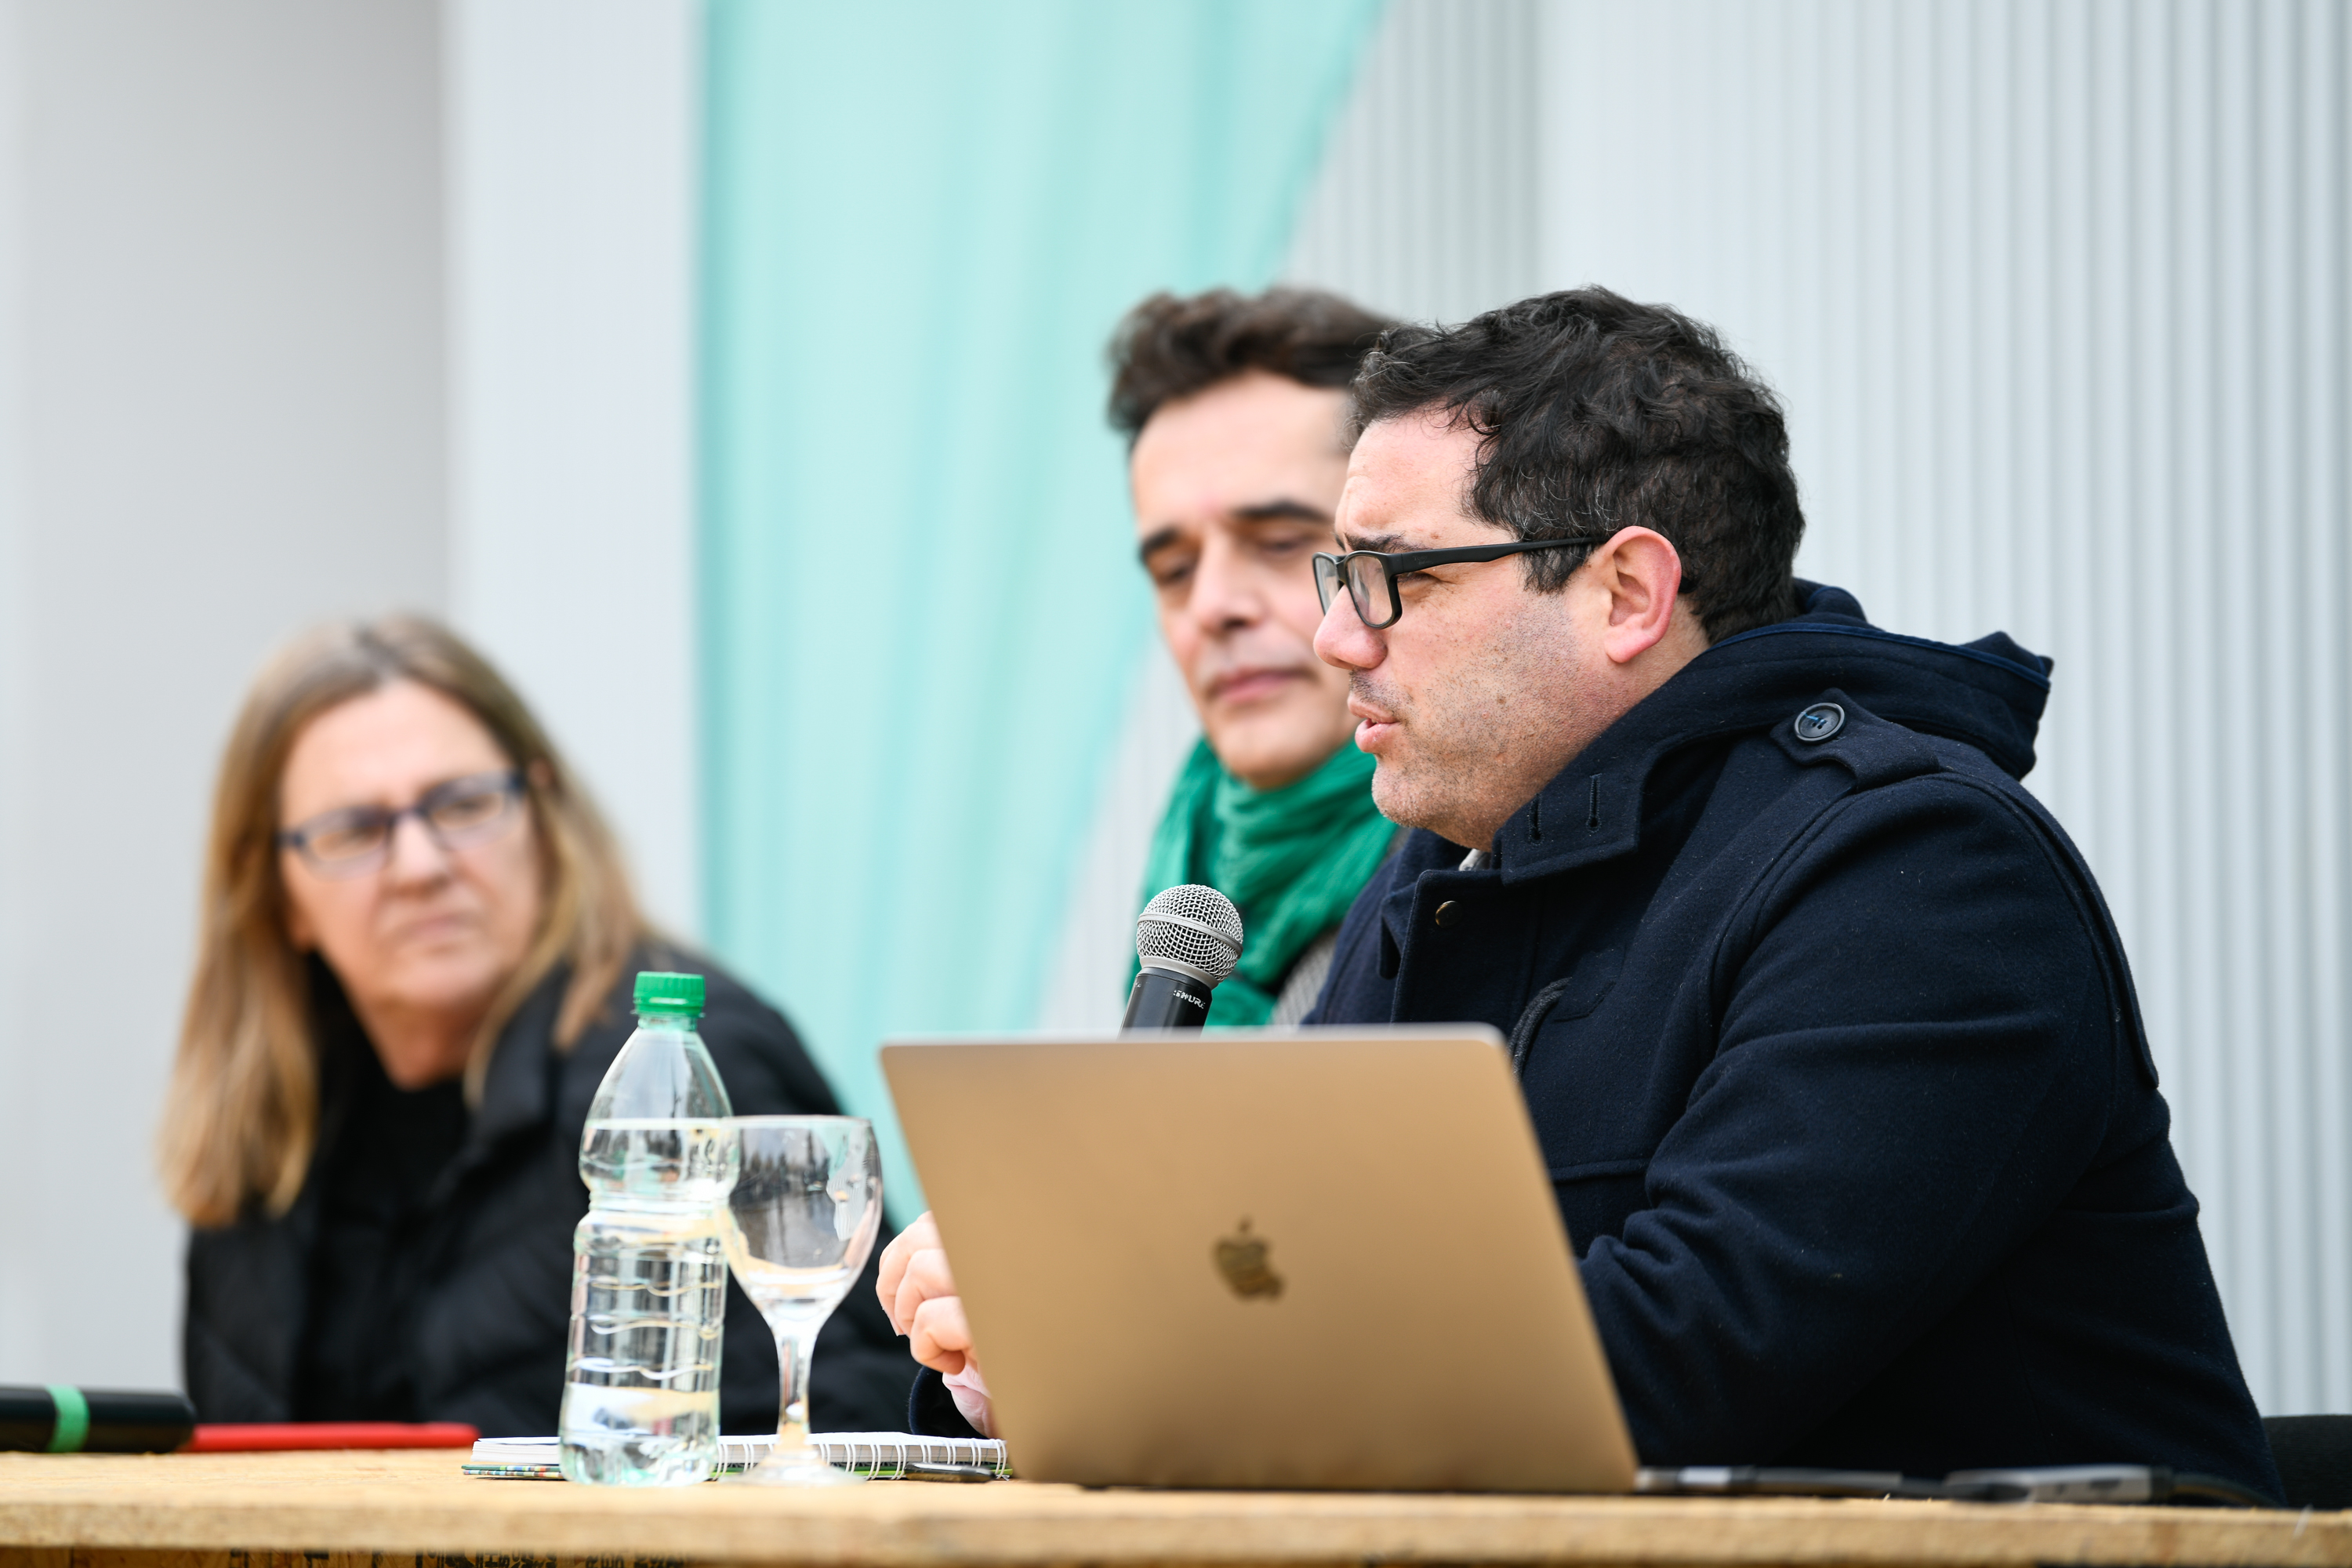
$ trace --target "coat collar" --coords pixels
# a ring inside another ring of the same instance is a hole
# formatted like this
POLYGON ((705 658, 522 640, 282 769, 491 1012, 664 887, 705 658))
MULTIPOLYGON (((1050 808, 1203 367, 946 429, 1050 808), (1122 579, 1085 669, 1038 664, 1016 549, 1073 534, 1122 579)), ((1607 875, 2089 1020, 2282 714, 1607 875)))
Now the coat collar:
POLYGON ((569 964, 558 964, 529 994, 502 1030, 493 1050, 459 1163, 469 1163, 468 1155, 545 1123, 551 1112, 551 1068, 556 1016, 572 973, 569 964))
POLYGON ((558 963, 528 995, 501 1031, 486 1071, 480 1102, 473 1108, 464 1144, 434 1184, 429 1201, 436 1205, 448 1201, 466 1179, 487 1163, 503 1143, 541 1131, 552 1118, 558 1058, 553 1047, 556 1019, 572 972, 568 964, 558 963))
MULTIPOLYGON (((479 1102, 472 1108, 467 1141, 458 1160, 545 1122, 551 1113, 551 1068, 556 1058, 552 1044, 557 1013, 572 973, 570 964, 558 963, 525 998, 504 1026, 493 1048, 479 1102)), ((352 1054, 373 1050, 333 971, 315 954, 310 957, 313 1027, 318 1032, 322 1067, 322 1117, 318 1153, 322 1157, 336 1140, 348 1110, 350 1066, 352 1054)))

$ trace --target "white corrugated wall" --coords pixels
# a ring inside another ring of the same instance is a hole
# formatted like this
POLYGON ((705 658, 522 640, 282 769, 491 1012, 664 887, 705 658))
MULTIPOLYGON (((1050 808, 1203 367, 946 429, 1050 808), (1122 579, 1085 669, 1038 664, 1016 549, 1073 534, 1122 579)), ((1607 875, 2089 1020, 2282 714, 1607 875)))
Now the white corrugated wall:
MULTIPOLYGON (((2347 192, 2352 32, 2341 0, 1398 0, 1374 44, 1302 221, 1289 271, 1406 315, 1454 319, 1533 289, 1592 281, 1679 306, 1721 327, 1785 395, 1811 529, 1800 569, 1854 589, 1881 625, 1948 639, 2003 628, 2059 662, 2033 785, 2084 845, 2123 927, 2242 1361, 2265 1411, 2352 1410, 2352 1081, 2347 1067, 2352 696, 2347 696, 2347 378, 2352 378, 2352 192, 2347 192)), ((1087 929, 1125 910, 1184 710, 1167 685, 1139 712, 1083 877, 1087 929)), ((1072 922, 1055 1019, 1076 1023, 1119 944, 1072 922)))
POLYGON ((1381 26, 1367 47, 1352 96, 1334 126, 1318 179, 1301 213, 1285 269, 1286 278, 1335 289, 1373 308, 1410 320, 1453 321, 1540 289, 1544 282, 1539 102, 1542 94, 1541 0, 1392 0, 1381 26))
POLYGON ((1553 285, 1591 280, 1682 307, 1721 326, 1785 394, 1811 526, 1801 569, 1854 589, 1882 625, 1948 639, 2001 628, 2058 660, 2034 786, 2084 846, 2122 925, 2247 1374, 2267 1412, 2352 1408, 2352 1085, 2347 1075, 2347 8, 2331 0, 1927 4, 1685 0, 1634 6, 1563 0, 1544 14, 1545 274, 1553 285))
MULTIPOLYGON (((1539 0, 1394 0, 1368 47, 1350 98, 1335 124, 1283 270, 1286 279, 1334 289, 1374 308, 1412 320, 1456 320, 1542 287, 1538 122, 1539 0)), ((1037 1021, 1045 1029, 1115 1027, 1132 955, 1132 927, 1146 849, 1173 774, 1198 731, 1193 711, 1169 659, 1156 644, 1147 654, 1065 910, 1037 1021)))

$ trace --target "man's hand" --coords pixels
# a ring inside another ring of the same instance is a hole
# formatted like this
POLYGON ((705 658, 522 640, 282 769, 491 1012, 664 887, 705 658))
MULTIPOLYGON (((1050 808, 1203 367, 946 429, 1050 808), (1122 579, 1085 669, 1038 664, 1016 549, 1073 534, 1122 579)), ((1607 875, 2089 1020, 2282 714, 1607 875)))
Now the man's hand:
POLYGON ((877 1292, 895 1329, 908 1337, 911 1353, 919 1363, 945 1373, 960 1373, 970 1364, 977 1371, 970 1331, 935 1222, 927 1211, 899 1234, 884 1251, 878 1271, 877 1292))

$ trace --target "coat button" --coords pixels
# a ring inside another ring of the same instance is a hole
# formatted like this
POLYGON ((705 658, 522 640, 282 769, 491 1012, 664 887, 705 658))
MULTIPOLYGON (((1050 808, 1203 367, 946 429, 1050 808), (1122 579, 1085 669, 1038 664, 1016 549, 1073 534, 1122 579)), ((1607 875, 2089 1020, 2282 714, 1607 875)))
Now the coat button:
POLYGON ((1451 900, 1440 902, 1433 913, 1433 920, 1436 926, 1444 927, 1454 923, 1459 912, 1459 908, 1457 902, 1451 900))
POLYGON ((1809 743, 1823 742, 1836 734, 1842 728, 1846 717, 1844 710, 1838 704, 1832 702, 1821 702, 1802 710, 1794 720, 1794 731, 1797 740, 1809 743))

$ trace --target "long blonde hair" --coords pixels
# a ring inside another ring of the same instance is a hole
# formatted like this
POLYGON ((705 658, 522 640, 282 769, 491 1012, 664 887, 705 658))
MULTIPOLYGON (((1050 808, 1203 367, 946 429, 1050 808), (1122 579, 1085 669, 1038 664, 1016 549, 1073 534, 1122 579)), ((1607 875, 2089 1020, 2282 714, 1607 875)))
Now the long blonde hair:
POLYGON ((280 780, 296 737, 322 712, 395 681, 411 681, 450 698, 474 715, 524 775, 545 878, 541 921, 521 965, 499 991, 474 1044, 465 1079, 468 1101, 476 1101, 498 1034, 517 1007, 561 961, 572 966, 554 1028, 557 1049, 569 1049, 595 1015, 645 929, 611 833, 526 706, 488 662, 446 628, 422 617, 395 616, 321 627, 296 640, 268 663, 250 691, 222 757, 206 847, 199 942, 159 1149, 162 1175, 173 1205, 197 1226, 227 1225, 257 1204, 275 1215, 287 1211, 303 1186, 318 1138, 320 1066, 305 957, 290 942, 278 841, 280 780))

